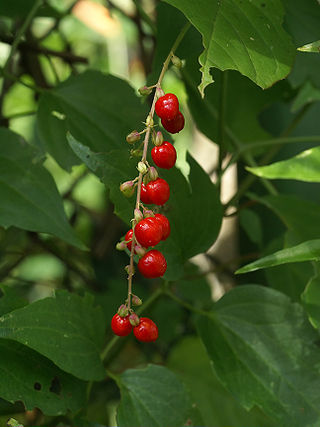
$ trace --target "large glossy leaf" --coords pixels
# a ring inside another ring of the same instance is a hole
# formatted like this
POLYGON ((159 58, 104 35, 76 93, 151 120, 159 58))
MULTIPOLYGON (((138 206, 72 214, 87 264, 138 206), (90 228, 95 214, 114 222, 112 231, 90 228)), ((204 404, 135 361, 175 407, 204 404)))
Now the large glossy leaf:
MULTIPOLYGON (((213 244, 219 233, 222 217, 222 208, 217 189, 205 172, 189 154, 187 158, 190 166, 189 184, 178 169, 174 168, 167 171, 161 171, 161 177, 165 178, 170 186, 170 198, 166 205, 164 213, 170 219, 171 231, 170 238, 157 246, 165 255, 168 266, 165 278, 169 280, 174 280, 181 276, 184 263, 188 258, 205 251, 213 244)), ((137 174, 135 167, 138 159, 130 159, 127 153, 117 150, 104 154, 93 153, 89 148, 69 136, 69 141, 73 150, 80 158, 110 189, 111 199, 115 205, 115 212, 128 223, 133 215, 134 198, 126 199, 119 190, 119 183, 132 178, 137 174)))
POLYGON ((140 130, 141 124, 146 116, 146 109, 134 92, 133 88, 125 81, 110 75, 105 75, 99 72, 91 70, 77 76, 73 76, 50 91, 41 95, 37 119, 37 123, 39 136, 45 148, 63 168, 68 170, 79 161, 70 148, 66 138, 67 131, 71 132, 77 139, 97 152, 108 152, 114 149, 122 149, 128 152, 128 145, 125 140, 126 135, 134 129, 140 130))
POLYGON ((318 273, 311 279, 307 285, 305 290, 301 296, 302 301, 308 313, 311 322, 315 328, 320 329, 320 278, 318 273))
POLYGON ((25 142, 21 137, 7 129, 0 127, 0 195, 1 199, 0 214, 0 225, 5 228, 13 226, 27 230, 49 233, 54 235, 70 243, 83 249, 84 246, 75 235, 67 220, 63 207, 62 201, 52 177, 43 166, 41 161, 37 158, 38 154, 37 150, 25 142))
POLYGON ((179 342, 173 349, 169 356, 168 363, 168 367, 178 374, 182 380, 186 385, 204 420, 204 425, 210 427, 232 426, 233 427, 270 427, 275 425, 272 421, 268 420, 256 407, 248 413, 220 383, 213 370, 208 356, 199 338, 193 337, 188 337, 179 342))
POLYGON ((81 379, 88 380, 98 380, 104 378, 104 369, 100 358, 104 337, 104 322, 101 310, 92 306, 92 298, 88 295, 83 298, 65 291, 55 293, 55 297, 46 298, 35 302, 25 307, 17 309, 0 317, 0 338, 3 338, 16 341, 38 352, 52 361, 61 369, 81 379))
POLYGON ((217 374, 222 382, 247 410, 257 405, 284 427, 317 427, 320 422, 320 391, 318 386, 320 379, 318 336, 309 323, 301 306, 292 302, 281 293, 261 286, 251 285, 236 288, 225 295, 217 304, 210 316, 201 316, 198 321, 198 329, 217 374))
POLYGON ((266 3, 257 3, 246 0, 241 3, 235 0, 228 0, 223 2, 202 0, 195 2, 191 0, 165 0, 182 11, 202 35, 204 50, 198 59, 201 65, 202 79, 199 89, 203 93, 206 86, 212 82, 210 70, 213 66, 222 70, 230 69, 239 71, 263 88, 269 87, 277 81, 286 77, 293 63, 294 53, 294 47, 289 36, 282 28, 282 22, 284 11, 281 2, 277 0, 266 3))
MULTIPOLYGON (((48 415, 66 414, 68 410, 73 411, 79 410, 84 403, 86 396, 86 384, 61 370, 49 360, 33 350, 19 343, 10 340, 0 339, 0 397, 13 403, 17 401, 22 401, 27 410, 32 410, 35 406, 48 415)), ((18 296, 13 289, 6 287, 1 289, 3 290, 3 295, 0 299, 0 316, 22 307, 28 303, 25 300, 18 296)))
POLYGON ((285 195, 282 194, 278 195, 270 195, 263 197, 252 196, 252 198, 262 203, 274 212, 281 219, 288 229, 294 232, 300 239, 300 241, 307 240, 312 240, 320 237, 319 217, 320 213, 320 205, 316 203, 302 199, 292 195, 285 195))
POLYGON ((289 159, 277 162, 267 166, 257 167, 246 167, 250 172, 258 176, 273 179, 291 179, 309 182, 320 182, 320 147, 316 147, 304 151, 297 155, 289 159))
POLYGON ((119 383, 121 394, 121 401, 117 411, 117 421, 119 427, 139 427, 143 426, 154 427, 180 427, 186 424, 190 420, 191 406, 191 400, 185 388, 176 375, 164 367, 155 365, 149 365, 143 369, 131 369, 126 371, 121 375, 119 383))
POLYGON ((309 261, 320 261, 320 239, 307 241, 295 246, 281 250, 260 259, 244 266, 237 270, 235 274, 240 274, 283 264, 290 263, 309 261))

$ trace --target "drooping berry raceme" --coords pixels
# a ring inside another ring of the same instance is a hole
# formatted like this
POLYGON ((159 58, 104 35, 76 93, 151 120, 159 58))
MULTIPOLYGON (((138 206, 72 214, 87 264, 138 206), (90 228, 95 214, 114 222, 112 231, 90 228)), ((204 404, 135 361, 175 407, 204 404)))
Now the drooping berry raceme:
POLYGON ((129 315, 122 317, 117 313, 113 316, 111 323, 111 326, 113 333, 119 336, 126 336, 131 333, 132 327, 132 326, 129 320, 129 315))
POLYGON ((142 342, 152 342, 157 340, 158 336, 158 329, 155 323, 150 319, 145 317, 141 317, 138 326, 135 326, 133 329, 134 334, 137 339, 142 342))
POLYGON ((162 239, 160 240, 165 240, 169 237, 171 230, 169 221, 167 217, 162 214, 158 213, 155 216, 156 220, 161 224, 162 228, 162 239))
POLYGON ((175 118, 179 111, 179 103, 178 99, 175 94, 170 93, 165 94, 165 95, 160 97, 157 101, 155 105, 155 111, 158 116, 162 119, 171 120, 175 118))
POLYGON ((165 180, 161 178, 157 178, 156 180, 152 181, 151 181, 146 185, 147 189, 148 195, 151 201, 151 203, 158 205, 164 205, 168 200, 170 196, 170 189, 169 185, 165 180))
POLYGON ((162 117, 161 122, 164 128, 169 132, 173 134, 180 132, 184 127, 185 121, 183 114, 179 111, 177 115, 177 116, 172 119, 167 119, 163 118, 162 117))
POLYGON ((140 245, 144 247, 156 246, 162 239, 163 233, 163 228, 159 221, 154 217, 147 217, 139 222, 135 227, 135 236, 140 245))
POLYGON ((151 151, 151 155, 154 162, 157 166, 161 168, 168 169, 172 168, 175 164, 177 156, 176 151, 174 147, 170 142, 164 141, 161 145, 153 147, 151 151))
POLYGON ((149 278, 153 278, 162 277, 166 271, 167 267, 166 259, 160 251, 154 249, 149 251, 139 260, 138 264, 138 268, 140 272, 144 277, 149 278))

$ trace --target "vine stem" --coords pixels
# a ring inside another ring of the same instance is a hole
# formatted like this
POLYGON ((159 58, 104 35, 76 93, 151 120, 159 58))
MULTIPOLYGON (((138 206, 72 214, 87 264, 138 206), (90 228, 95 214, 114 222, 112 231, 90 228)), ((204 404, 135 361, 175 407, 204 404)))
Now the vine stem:
MULTIPOLYGON (((147 128, 144 139, 143 146, 143 152, 141 162, 145 163, 147 158, 148 146, 150 136, 153 125, 153 118, 155 110, 155 106, 157 99, 159 90, 161 89, 161 84, 166 71, 167 71, 170 61, 175 51, 181 42, 186 33, 192 24, 187 23, 182 29, 175 41, 164 63, 157 82, 155 86, 155 91, 150 111, 147 117, 146 124, 147 128)), ((133 220, 133 233, 131 245, 130 259, 128 279, 128 291, 127 304, 129 311, 131 308, 132 282, 134 271, 134 253, 136 241, 134 230, 135 228, 135 223, 133 220)), ((141 193, 141 187, 143 175, 140 171, 139 173, 137 187, 137 194, 135 208, 139 209, 140 205, 141 193)))
POLYGON ((12 44, 10 52, 5 64, 3 68, 3 73, 6 74, 11 62, 11 60, 17 49, 22 37, 26 31, 30 24, 38 9, 42 4, 44 0, 36 0, 33 5, 30 11, 22 25, 19 29, 15 38, 12 44))

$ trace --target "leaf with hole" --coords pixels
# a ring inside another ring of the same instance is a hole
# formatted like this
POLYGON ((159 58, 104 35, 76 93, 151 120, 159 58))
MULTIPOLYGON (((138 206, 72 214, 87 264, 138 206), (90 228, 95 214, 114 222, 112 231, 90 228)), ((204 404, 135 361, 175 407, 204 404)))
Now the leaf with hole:
POLYGON ((104 339, 104 319, 101 309, 92 306, 93 299, 88 294, 83 298, 65 291, 58 291, 55 296, 39 300, 27 306, 15 310, 0 317, 0 338, 3 338, 16 341, 36 351, 49 359, 61 369, 83 380, 100 380, 104 378, 104 369, 100 357, 104 339))

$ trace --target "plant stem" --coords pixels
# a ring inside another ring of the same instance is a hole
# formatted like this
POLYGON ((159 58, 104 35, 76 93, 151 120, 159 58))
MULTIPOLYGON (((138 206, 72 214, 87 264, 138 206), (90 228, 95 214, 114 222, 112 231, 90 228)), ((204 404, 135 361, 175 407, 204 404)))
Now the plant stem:
POLYGON ((14 40, 12 44, 11 50, 4 66, 3 69, 5 75, 10 65, 12 58, 14 55, 16 51, 22 37, 28 28, 38 9, 42 4, 44 0, 36 0, 33 5, 30 11, 22 25, 19 29, 14 40))
MULTIPOLYGON (((228 76, 227 71, 222 73, 222 80, 220 94, 219 116, 218 139, 219 149, 219 153, 217 173, 218 176, 221 177, 222 165, 223 159, 225 155, 225 115, 227 95, 227 80, 228 76)), ((221 186, 221 179, 218 182, 220 188, 221 186)))
MULTIPOLYGON (((162 69, 157 82, 155 86, 155 91, 150 111, 147 117, 147 126, 144 139, 143 146, 143 152, 141 162, 145 163, 147 158, 148 146, 151 131, 153 127, 153 118, 155 110, 155 104, 157 100, 158 90, 161 89, 161 84, 166 71, 167 71, 170 61, 175 51, 179 45, 191 25, 189 22, 183 28, 176 39, 165 61, 164 61, 162 69)), ((136 241, 134 229, 135 229, 135 221, 133 221, 133 234, 131 244, 130 262, 129 266, 128 283, 128 291, 127 304, 129 311, 131 308, 132 282, 134 271, 134 254, 136 241)), ((141 187, 143 175, 140 171, 138 178, 137 189, 136 203, 135 208, 140 209, 141 187)))
POLYGON ((165 295, 166 295, 173 300, 190 311, 195 313, 198 314, 204 315, 208 315, 208 312, 203 310, 198 309, 192 305, 185 301, 181 299, 174 294, 169 290, 168 289, 165 293, 165 295))

